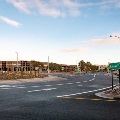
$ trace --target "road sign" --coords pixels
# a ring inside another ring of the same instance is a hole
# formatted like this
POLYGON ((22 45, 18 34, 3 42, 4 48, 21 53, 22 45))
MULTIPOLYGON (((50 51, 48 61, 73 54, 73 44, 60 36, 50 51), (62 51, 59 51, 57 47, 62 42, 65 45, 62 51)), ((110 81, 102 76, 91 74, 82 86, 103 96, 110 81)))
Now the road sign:
POLYGON ((78 68, 79 67, 75 68, 75 72, 79 72, 81 70, 78 68))
POLYGON ((109 68, 112 70, 119 70, 120 68, 120 62, 116 62, 118 63, 111 63, 109 64, 109 68))

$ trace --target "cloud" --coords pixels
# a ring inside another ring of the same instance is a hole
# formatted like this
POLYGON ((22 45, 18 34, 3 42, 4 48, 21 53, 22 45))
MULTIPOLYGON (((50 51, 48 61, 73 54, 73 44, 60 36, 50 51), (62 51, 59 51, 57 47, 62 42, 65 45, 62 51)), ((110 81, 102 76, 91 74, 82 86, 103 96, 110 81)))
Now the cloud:
POLYGON ((86 2, 78 0, 6 0, 7 2, 11 4, 20 11, 25 12, 23 13, 29 14, 38 13, 42 15, 54 17, 64 17, 68 15, 73 16, 80 16, 81 14, 81 8, 85 8, 97 6, 98 8, 102 8, 102 9, 114 7, 120 8, 120 1, 118 0, 101 0, 100 2, 96 1, 92 2, 86 2))
MULTIPOLYGON (((5 0, 10 3, 15 7, 21 11, 25 13, 30 14, 31 12, 29 9, 29 5, 31 4, 27 5, 27 1, 26 0, 22 1, 24 0, 5 0)), ((30 1, 31 1, 32 0, 30 0, 30 1)))
POLYGON ((63 17, 67 15, 68 14, 72 16, 76 16, 80 15, 79 4, 78 2, 71 0, 46 0, 48 1, 42 0, 6 0, 7 2, 11 4, 16 8, 21 11, 28 14, 31 14, 35 12, 39 13, 46 16, 59 17, 63 17))
POLYGON ((51 3, 44 3, 38 0, 35 0, 34 3, 34 4, 38 9, 39 13, 43 15, 57 17, 61 17, 65 16, 65 13, 61 11, 55 7, 54 8, 52 5, 48 5, 51 3), (49 7, 51 6, 52 6, 53 7, 49 7))
POLYGON ((69 53, 74 52, 86 52, 87 50, 87 48, 80 47, 82 48, 67 48, 60 50, 63 52, 71 52, 69 53))
POLYGON ((91 44, 94 45, 109 45, 113 44, 111 45, 120 44, 120 37, 115 36, 113 37, 102 39, 96 39, 91 41, 91 44))
POLYGON ((19 23, 8 18, 1 16, 0 15, 0 20, 4 21, 5 22, 10 25, 17 27, 21 26, 22 24, 19 23))

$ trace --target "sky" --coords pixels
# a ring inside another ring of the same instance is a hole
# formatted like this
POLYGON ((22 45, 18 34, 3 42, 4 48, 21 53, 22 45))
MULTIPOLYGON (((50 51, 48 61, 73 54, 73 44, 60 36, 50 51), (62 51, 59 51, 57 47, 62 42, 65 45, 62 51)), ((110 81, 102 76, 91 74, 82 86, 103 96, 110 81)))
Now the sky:
POLYGON ((120 62, 120 53, 119 55, 120 49, 120 0, 0 0, 0 61, 13 60, 17 60, 17 52, 18 54, 18 60, 34 60, 42 62, 47 62, 49 57, 49 61, 60 64, 76 65, 79 61, 84 60, 85 62, 89 61, 93 64, 107 65, 109 61, 110 62, 120 62))

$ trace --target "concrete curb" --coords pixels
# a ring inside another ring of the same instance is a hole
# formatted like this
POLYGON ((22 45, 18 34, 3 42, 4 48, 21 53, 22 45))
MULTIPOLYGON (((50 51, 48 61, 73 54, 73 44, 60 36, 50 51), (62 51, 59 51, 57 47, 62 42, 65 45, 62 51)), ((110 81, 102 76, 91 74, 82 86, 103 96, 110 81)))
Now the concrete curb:
POLYGON ((107 91, 103 91, 103 92, 96 93, 95 95, 99 97, 110 99, 115 99, 120 100, 120 95, 107 94, 105 92, 107 91))
POLYGON ((98 92, 100 93, 96 93, 95 95, 102 98, 113 99, 114 99, 114 97, 110 95, 107 95, 103 92, 98 92))

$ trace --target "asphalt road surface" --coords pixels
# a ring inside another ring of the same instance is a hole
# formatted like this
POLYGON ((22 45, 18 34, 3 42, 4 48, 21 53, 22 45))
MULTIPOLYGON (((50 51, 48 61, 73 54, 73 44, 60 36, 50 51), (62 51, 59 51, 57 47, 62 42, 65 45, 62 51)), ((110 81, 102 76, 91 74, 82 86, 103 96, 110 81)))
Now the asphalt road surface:
MULTIPOLYGON (((105 98, 101 98, 96 96, 95 93, 109 89, 111 86, 111 77, 105 76, 104 74, 106 73, 96 73, 92 74, 88 74, 80 76, 80 75, 75 76, 66 74, 58 74, 52 76, 57 76, 62 78, 66 78, 66 80, 47 81, 47 82, 43 81, 43 82, 32 82, 17 84, 0 84, 0 120, 119 120, 120 118, 120 101, 118 100, 112 100, 105 98)), ((118 84, 118 79, 114 79, 114 84, 118 84)))

